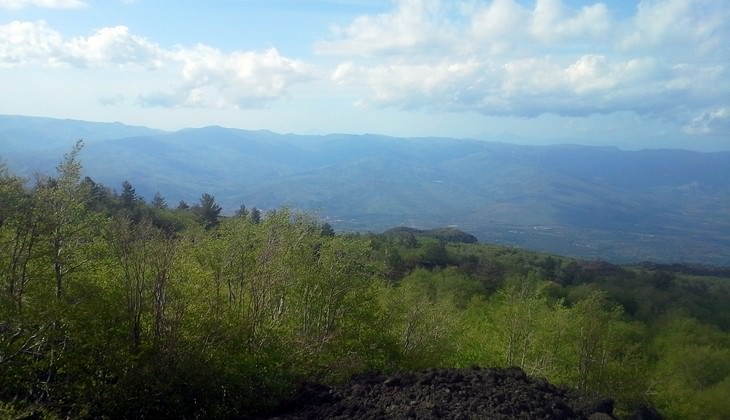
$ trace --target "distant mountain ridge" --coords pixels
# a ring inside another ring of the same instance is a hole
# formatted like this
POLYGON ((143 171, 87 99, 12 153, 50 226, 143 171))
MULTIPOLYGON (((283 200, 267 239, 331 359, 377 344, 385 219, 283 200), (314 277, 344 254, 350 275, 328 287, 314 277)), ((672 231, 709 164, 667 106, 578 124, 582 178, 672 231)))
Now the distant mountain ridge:
POLYGON ((495 242, 558 253, 623 262, 645 260, 730 265, 730 152, 703 153, 678 150, 623 151, 615 148, 576 146, 520 146, 501 143, 437 138, 406 139, 375 135, 298 135, 232 129, 215 126, 168 132, 124 125, 38 118, 0 116, 0 156, 13 170, 29 175, 38 170, 50 172, 76 138, 88 138, 82 157, 86 175, 117 190, 126 179, 148 200, 158 191, 171 203, 196 201, 203 191, 213 194, 229 213, 241 204, 266 209, 284 205, 318 214, 338 229, 380 231, 399 226, 428 229, 440 226, 455 226, 487 242, 495 242))
POLYGON ((118 122, 112 123, 103 123, 64 119, 55 119, 39 117, 4 115, 0 115, 0 140, 2 144, 2 149, 39 150, 46 150, 59 147, 69 147, 78 139, 83 139, 88 143, 110 139, 137 136, 160 134, 164 131, 138 126, 126 125, 118 122))

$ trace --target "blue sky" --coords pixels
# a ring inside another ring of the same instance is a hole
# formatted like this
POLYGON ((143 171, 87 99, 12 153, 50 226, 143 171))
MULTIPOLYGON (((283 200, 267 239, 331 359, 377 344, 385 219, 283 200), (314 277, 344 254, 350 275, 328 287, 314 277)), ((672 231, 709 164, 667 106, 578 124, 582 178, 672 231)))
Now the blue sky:
POLYGON ((607 1, 553 0, 222 0, 209 2, 186 0, 0 0, 0 113, 121 122, 167 129, 211 125, 301 133, 377 133, 400 136, 446 136, 533 144, 572 143, 618 146, 625 149, 680 148, 703 150, 730 150, 730 2, 724 0, 607 1))

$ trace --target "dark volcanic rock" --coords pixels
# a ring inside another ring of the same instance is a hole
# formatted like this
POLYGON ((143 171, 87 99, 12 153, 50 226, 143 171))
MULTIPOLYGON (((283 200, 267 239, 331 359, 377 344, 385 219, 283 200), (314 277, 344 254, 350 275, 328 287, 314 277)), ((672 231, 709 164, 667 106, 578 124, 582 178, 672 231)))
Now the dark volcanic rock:
POLYGON ((334 388, 310 384, 305 385, 297 397, 283 406, 282 411, 275 419, 381 419, 385 418, 402 419, 532 419, 612 419, 613 401, 605 399, 594 399, 581 396, 554 386, 543 380, 530 378, 519 368, 499 369, 435 369, 389 376, 374 374, 358 375, 346 384, 334 388))

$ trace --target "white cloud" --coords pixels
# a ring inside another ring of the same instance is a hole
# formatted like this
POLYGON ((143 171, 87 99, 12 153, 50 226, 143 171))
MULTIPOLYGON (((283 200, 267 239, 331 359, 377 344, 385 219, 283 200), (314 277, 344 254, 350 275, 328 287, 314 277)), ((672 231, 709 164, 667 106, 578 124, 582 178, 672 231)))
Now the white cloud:
MULTIPOLYGON (((573 115, 604 114, 627 111, 686 124, 694 109, 715 109, 726 106, 730 91, 728 68, 730 61, 730 10, 724 0, 689 0, 641 1, 632 17, 620 18, 610 8, 614 3, 596 3, 573 9, 559 0, 537 0, 531 5, 513 0, 473 0, 459 3, 433 0, 400 0, 390 13, 356 18, 351 25, 333 31, 331 40, 317 44, 318 52, 342 55, 345 61, 331 74, 336 83, 369 89, 370 94, 357 103, 408 109, 420 108, 453 111, 473 111, 488 115, 536 116, 543 114, 573 115), (435 41, 440 48, 431 48, 435 41)), ((700 122, 720 119, 703 114, 700 122)), ((687 131, 701 134, 700 128, 687 131)))
POLYGON ((63 40, 59 33, 53 30, 44 22, 26 22, 15 21, 0 26, 0 68, 15 67, 35 63, 42 63, 50 65, 57 64, 62 51, 63 40))
POLYGON ((140 98, 142 103, 148 106, 193 106, 223 108, 233 105, 239 107, 256 107, 268 101, 276 99, 284 95, 291 84, 310 79, 311 73, 307 65, 300 61, 286 58, 273 48, 263 52, 237 52, 226 54, 214 48, 202 44, 190 49, 181 49, 173 54, 173 59, 182 63, 182 82, 171 92, 144 95, 140 98))
POLYGON ((619 46, 626 51, 663 49, 665 54, 685 59, 699 53, 712 54, 718 47, 728 53, 728 36, 730 32, 728 25, 730 18, 730 8, 724 0, 667 0, 665 1, 643 1, 639 3, 636 14, 628 24, 620 39, 619 46))
POLYGON ((372 103, 378 105, 401 105, 407 108, 415 108, 422 107, 424 103, 439 103, 431 108, 448 109, 463 106, 463 102, 468 100, 470 90, 476 86, 475 82, 483 84, 487 83, 487 77, 481 80, 475 77, 479 73, 485 75, 489 71, 482 63, 472 62, 462 63, 444 63, 424 65, 394 65, 371 67, 356 66, 352 63, 345 63, 337 67, 333 75, 333 80, 340 84, 351 84, 364 83, 372 88, 374 92, 373 98, 363 103, 372 103))
POLYGON ((530 24, 531 33, 538 39, 544 41, 554 41, 563 39, 599 36, 608 32, 611 25, 608 11, 605 5, 601 3, 583 7, 580 11, 570 12, 562 5, 561 0, 537 0, 530 24))
POLYGON ((0 27, 0 67, 14 67, 38 64, 52 66, 90 67, 121 66, 159 67, 168 54, 158 46, 142 37, 131 34, 126 26, 109 27, 100 29, 90 36, 64 40, 61 34, 54 30, 45 21, 31 22, 14 21, 0 27))
POLYGON ((80 0, 0 0, 0 9, 19 9, 32 6, 43 8, 60 9, 70 9, 84 7, 86 3, 80 0))
POLYGON ((564 6, 560 0, 537 0, 532 8, 513 0, 494 0, 474 3, 462 8, 463 20, 469 23, 459 33, 458 37, 471 53, 514 54, 539 46, 554 45, 567 42, 578 43, 591 43, 596 46, 611 33, 613 24, 608 8, 600 2, 577 10, 572 10, 564 6))
POLYGON ((142 37, 131 34, 128 28, 124 26, 101 28, 91 36, 75 38, 64 45, 64 50, 67 55, 66 59, 67 63, 83 66, 128 65, 135 65, 145 67, 161 67, 163 61, 170 55, 157 45, 142 37))
POLYGON ((726 106, 702 112, 691 120, 688 124, 683 127, 684 131, 690 134, 719 135, 726 136, 730 135, 730 106, 726 106))
POLYGON ((336 39, 318 43, 315 47, 316 51, 323 54, 372 56, 378 54, 401 53, 405 51, 418 52, 423 50, 436 52, 446 45, 450 45, 455 39, 449 23, 444 17, 447 7, 440 0, 400 0, 395 11, 372 16, 365 15, 357 18, 349 25, 345 27, 336 26, 332 30, 336 39))
MULTIPOLYGON (((592 91, 605 91, 616 87, 619 81, 607 62, 606 57, 598 55, 587 55, 581 57, 565 69, 566 80, 576 93, 588 93, 592 91)), ((628 64, 621 67, 629 67, 628 64)))
POLYGON ((168 71, 179 71, 178 81, 172 83, 167 92, 141 94, 141 102, 146 105, 167 106, 193 106, 222 108, 232 106, 240 107, 259 106, 263 103, 283 96, 292 84, 309 78, 311 71, 303 62, 284 57, 275 49, 259 52, 250 51, 225 53, 217 49, 204 45, 166 49, 143 37, 134 34, 125 26, 107 27, 99 29, 89 36, 66 39, 44 22, 15 22, 0 26, 0 68, 35 66, 78 68, 124 68, 137 71, 164 69, 168 71))
POLYGON ((491 54, 505 53, 512 49, 516 48, 519 43, 523 42, 527 33, 522 26, 525 21, 529 20, 530 10, 520 5, 513 0, 496 0, 485 6, 465 11, 471 16, 469 28, 465 38, 471 38, 480 45, 485 45, 491 54))
MULTIPOLYGON (((511 115, 534 116, 544 113, 578 115, 629 110, 639 110, 643 113, 655 106, 658 99, 632 104, 635 98, 634 85, 648 82, 653 74, 654 63, 649 59, 636 59, 611 63, 606 57, 598 55, 583 55, 573 62, 565 63, 547 58, 521 58, 498 62, 472 60, 457 62, 446 61, 426 64, 397 64, 374 66, 358 65, 352 62, 343 63, 333 72, 332 80, 340 84, 369 86, 373 95, 360 103, 381 106, 392 106, 410 109, 423 108, 445 111, 461 111, 470 110, 489 115, 511 115)), ((646 85, 642 93, 653 92, 653 97, 662 98, 676 93, 667 87, 646 85)))

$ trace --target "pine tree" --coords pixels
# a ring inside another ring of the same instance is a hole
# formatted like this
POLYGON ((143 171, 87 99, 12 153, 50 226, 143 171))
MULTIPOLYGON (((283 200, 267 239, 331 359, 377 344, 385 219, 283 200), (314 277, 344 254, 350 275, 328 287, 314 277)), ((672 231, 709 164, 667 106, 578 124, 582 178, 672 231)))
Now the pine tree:
POLYGON ((205 229, 210 229, 216 227, 221 222, 219 220, 222 207, 215 202, 215 197, 205 192, 200 199, 200 203, 195 208, 196 212, 201 223, 204 225, 205 229))

